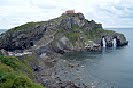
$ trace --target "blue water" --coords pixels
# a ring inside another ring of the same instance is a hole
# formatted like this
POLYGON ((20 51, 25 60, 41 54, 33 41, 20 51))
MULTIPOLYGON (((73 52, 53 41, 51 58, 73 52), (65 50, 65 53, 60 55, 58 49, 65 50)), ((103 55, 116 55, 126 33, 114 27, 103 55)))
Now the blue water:
POLYGON ((92 83, 94 83, 96 85, 95 88, 112 88, 110 87, 119 88, 133 88, 133 29, 131 28, 116 28, 111 30, 115 30, 120 33, 123 33, 126 37, 129 42, 129 45, 124 47, 112 48, 106 48, 100 53, 94 53, 84 52, 68 53, 66 54, 61 58, 66 59, 72 62, 73 61, 77 62, 82 66, 84 66, 84 68, 80 68, 78 72, 75 71, 74 74, 78 74, 83 80, 82 81, 87 84, 89 85, 92 83))
MULTIPOLYGON (((110 88, 114 86, 114 88, 133 88, 133 29, 131 28, 116 28, 111 30, 115 30, 120 33, 123 33, 126 37, 129 42, 129 45, 124 47, 114 48, 105 48, 102 53, 98 52, 100 53, 81 52, 69 53, 65 54, 62 58, 67 60, 72 63, 79 63, 81 67, 80 67, 78 71, 74 69, 70 69, 73 75, 71 76, 71 75, 65 77, 65 78, 74 79, 73 74, 74 75, 79 76, 82 82, 83 82, 87 85, 91 85, 93 82, 95 86, 95 88, 110 88)), ((0 33, 3 33, 7 30, 1 29, 0 28, 0 33)), ((77 80, 74 81, 78 82, 77 81, 77 80)), ((64 74, 62 75, 64 76, 64 74)))

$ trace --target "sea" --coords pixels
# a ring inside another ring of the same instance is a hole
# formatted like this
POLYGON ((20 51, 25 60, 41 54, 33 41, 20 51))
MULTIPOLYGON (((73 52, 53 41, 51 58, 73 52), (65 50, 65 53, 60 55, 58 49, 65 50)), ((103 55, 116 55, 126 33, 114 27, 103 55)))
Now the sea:
POLYGON ((5 33, 7 29, 0 29, 0 34, 3 33, 5 33))
MULTIPOLYGON (((70 62, 77 63, 79 63, 81 67, 80 67, 78 71, 75 71, 72 73, 78 77, 80 77, 81 81, 79 82, 83 82, 87 85, 92 85, 93 87, 91 88, 133 88, 133 28, 107 28, 110 30, 114 30, 119 33, 123 33, 126 37, 129 43, 128 46, 121 47, 103 48, 103 51, 101 52, 83 52, 67 53, 61 58, 70 62)), ((76 81, 77 79, 74 80, 72 77, 69 77, 73 79, 70 80, 76 81)))
MULTIPOLYGON (((110 30, 114 30, 119 33, 123 33, 126 37, 129 43, 127 46, 121 47, 103 48, 103 51, 101 52, 78 52, 68 53, 64 54, 61 58, 63 62, 60 63, 59 66, 65 66, 64 64, 62 65, 61 64, 66 61, 70 63, 78 63, 80 67, 77 70, 73 69, 68 69, 71 70, 71 74, 65 75, 61 73, 58 75, 62 75, 62 79, 67 80, 67 79, 72 80, 78 84, 78 83, 80 84, 81 82, 85 84, 86 85, 93 86, 89 88, 133 88, 133 28, 107 28, 110 30)), ((0 32, 3 33, 7 30, 1 30, 0 28, 0 32)))

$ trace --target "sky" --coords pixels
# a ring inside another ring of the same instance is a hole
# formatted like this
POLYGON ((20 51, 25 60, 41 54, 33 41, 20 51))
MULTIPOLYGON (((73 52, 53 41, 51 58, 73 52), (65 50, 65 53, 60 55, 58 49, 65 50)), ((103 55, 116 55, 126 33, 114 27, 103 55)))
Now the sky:
POLYGON ((42 21, 50 19, 61 16, 62 13, 67 10, 75 9, 77 13, 78 12, 83 12, 86 18, 86 19, 91 20, 93 19, 94 20, 97 22, 101 22, 104 28, 110 28, 115 27, 113 28, 120 27, 133 27, 133 0, 0 0, 0 29, 7 29, 24 24, 27 22, 32 21, 42 21))

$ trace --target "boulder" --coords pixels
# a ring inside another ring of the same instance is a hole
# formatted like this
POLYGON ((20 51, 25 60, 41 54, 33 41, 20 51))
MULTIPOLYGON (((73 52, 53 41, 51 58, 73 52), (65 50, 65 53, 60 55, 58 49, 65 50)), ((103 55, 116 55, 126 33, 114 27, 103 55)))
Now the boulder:
POLYGON ((8 54, 8 52, 6 50, 2 49, 0 51, 0 55, 4 55, 7 56, 8 54))
POLYGON ((126 39, 124 35, 122 34, 117 34, 116 39, 117 46, 124 46, 128 44, 128 40, 127 42, 126 39))

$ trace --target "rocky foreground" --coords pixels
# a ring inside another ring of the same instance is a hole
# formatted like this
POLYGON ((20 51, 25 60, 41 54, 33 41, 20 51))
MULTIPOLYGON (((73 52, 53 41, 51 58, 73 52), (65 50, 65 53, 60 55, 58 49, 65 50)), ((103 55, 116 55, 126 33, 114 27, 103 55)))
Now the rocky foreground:
MULTIPOLYGON (((30 62, 28 62, 32 68, 35 75, 35 76, 36 77, 32 78, 34 82, 41 83, 48 88, 86 88, 90 87, 84 84, 85 83, 79 84, 73 83, 73 81, 69 80, 62 80, 60 77, 61 73, 63 73, 63 75, 71 73, 70 72, 70 70, 60 69, 61 67, 58 68, 58 64, 60 61, 59 59, 61 55, 67 52, 76 51, 88 50, 89 51, 101 51, 102 49, 103 44, 102 40, 104 37, 105 41, 105 47, 112 47, 113 45, 112 39, 116 39, 116 46, 123 46, 128 44, 124 35, 122 34, 116 33, 115 31, 111 30, 105 30, 102 28, 102 24, 98 24, 93 20, 89 21, 85 18, 83 13, 73 13, 65 12, 67 13, 63 13, 60 17, 46 21, 34 22, 29 22, 21 26, 20 26, 10 29, 5 33, 0 35, 0 49, 3 49, 7 51, 18 53, 18 51, 22 51, 29 50, 33 53, 28 56, 34 56, 30 62)), ((78 62, 76 65, 69 62, 67 65, 68 68, 73 69, 73 68, 78 70, 79 64, 78 66, 78 62)), ((20 56, 17 56, 18 58, 23 59, 26 57, 24 55, 20 56)), ((81 80, 78 78, 77 76, 77 80, 81 80)))

